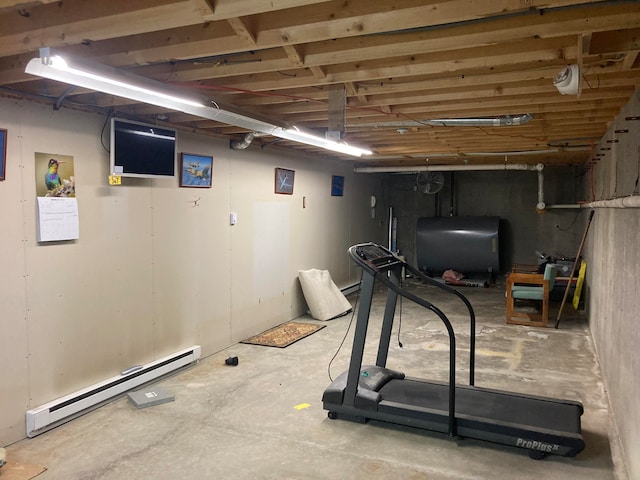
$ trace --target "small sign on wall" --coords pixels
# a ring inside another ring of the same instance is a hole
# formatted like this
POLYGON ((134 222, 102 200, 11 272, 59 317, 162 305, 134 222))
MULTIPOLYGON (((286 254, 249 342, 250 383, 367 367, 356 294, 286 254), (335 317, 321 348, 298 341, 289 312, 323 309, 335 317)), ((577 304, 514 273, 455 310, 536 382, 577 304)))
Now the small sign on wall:
POLYGON ((122 177, 119 175, 109 175, 108 179, 109 183, 109 185, 121 185, 122 183, 122 177))

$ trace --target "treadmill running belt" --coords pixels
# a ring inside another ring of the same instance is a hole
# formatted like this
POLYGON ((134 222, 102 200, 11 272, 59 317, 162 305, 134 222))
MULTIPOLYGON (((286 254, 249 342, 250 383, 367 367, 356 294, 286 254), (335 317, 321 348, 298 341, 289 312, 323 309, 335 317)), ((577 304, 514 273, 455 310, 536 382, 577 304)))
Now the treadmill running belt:
MULTIPOLYGON (((456 391, 456 416, 465 415, 482 419, 494 420, 552 430, 579 433, 581 409, 576 405, 538 397, 527 397, 512 393, 481 389, 475 387, 457 386, 456 391)), ((441 411, 444 416, 448 415, 448 386, 444 384, 406 379, 389 381, 379 392, 382 398, 380 403, 393 402, 441 411)))

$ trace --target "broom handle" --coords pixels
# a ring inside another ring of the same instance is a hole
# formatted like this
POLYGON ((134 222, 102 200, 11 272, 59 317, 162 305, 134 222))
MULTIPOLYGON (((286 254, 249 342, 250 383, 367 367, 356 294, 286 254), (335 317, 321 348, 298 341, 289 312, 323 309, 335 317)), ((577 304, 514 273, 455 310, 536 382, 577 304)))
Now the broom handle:
POLYGON ((572 270, 570 274, 569 280, 567 284, 562 302, 559 309, 555 326, 556 330, 559 327, 561 314, 569 292, 573 278, 586 238, 592 219, 594 214, 594 210, 591 210, 587 224, 574 262, 572 270))

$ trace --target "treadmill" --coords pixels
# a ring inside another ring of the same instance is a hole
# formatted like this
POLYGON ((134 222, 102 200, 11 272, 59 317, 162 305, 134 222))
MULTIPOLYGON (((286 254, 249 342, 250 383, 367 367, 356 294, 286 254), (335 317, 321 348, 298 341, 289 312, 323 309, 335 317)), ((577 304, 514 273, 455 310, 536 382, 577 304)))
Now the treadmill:
POLYGON ((550 454, 572 457, 584 449, 580 418, 584 409, 580 402, 527 395, 478 387, 474 385, 475 329, 475 315, 471 304, 460 292, 425 275, 382 246, 372 243, 351 246, 348 253, 358 266, 362 267, 361 294, 349 369, 336 378, 323 394, 323 405, 330 419, 344 419, 364 423, 369 419, 445 433, 453 437, 466 437, 526 449, 532 459, 541 459, 550 454), (398 296, 403 297, 435 313, 445 325, 448 332, 450 344, 448 383, 405 377, 404 373, 386 368, 386 364, 398 296), (469 311, 470 321, 470 362, 469 385, 457 385, 455 377, 456 351, 454 330, 447 316, 434 305, 401 287, 401 277, 403 269, 425 282, 459 297, 469 311), (365 343, 374 288, 376 279, 388 287, 387 296, 375 365, 362 365, 365 343))

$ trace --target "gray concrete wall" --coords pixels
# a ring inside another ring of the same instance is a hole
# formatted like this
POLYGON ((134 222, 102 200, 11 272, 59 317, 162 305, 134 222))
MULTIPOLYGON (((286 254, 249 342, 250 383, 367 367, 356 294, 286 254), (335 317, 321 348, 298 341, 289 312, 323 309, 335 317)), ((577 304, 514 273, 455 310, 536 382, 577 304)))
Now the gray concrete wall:
MULTIPOLYGON (((618 433, 629 479, 640 478, 640 390, 640 317, 640 240, 640 209, 597 208, 586 242, 585 257, 588 263, 587 272, 587 306, 591 331, 597 351, 613 418, 618 433)), ((640 115, 640 89, 620 113, 595 151, 601 154, 595 167, 588 173, 584 193, 586 200, 604 200, 638 194, 640 171, 640 121, 626 118, 640 115)))
MULTIPOLYGON (((443 189, 436 195, 425 194, 414 190, 415 174, 389 175, 387 182, 388 197, 398 221, 397 245, 410 262, 416 263, 415 244, 417 219, 421 217, 458 215, 463 216, 496 216, 501 218, 501 232, 500 247, 502 272, 509 271, 513 263, 536 263, 536 250, 552 255, 575 256, 582 233, 584 220, 577 210, 549 209, 540 214, 535 209, 538 198, 538 177, 536 172, 530 171, 487 171, 447 172, 443 189)), ((574 167, 549 167, 544 170, 544 196, 547 204, 565 204, 578 202, 585 169, 574 167)), ((509 163, 518 163, 518 158, 514 157, 509 163)))

